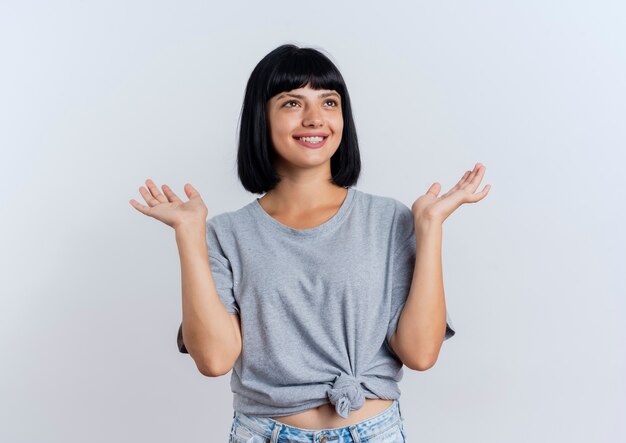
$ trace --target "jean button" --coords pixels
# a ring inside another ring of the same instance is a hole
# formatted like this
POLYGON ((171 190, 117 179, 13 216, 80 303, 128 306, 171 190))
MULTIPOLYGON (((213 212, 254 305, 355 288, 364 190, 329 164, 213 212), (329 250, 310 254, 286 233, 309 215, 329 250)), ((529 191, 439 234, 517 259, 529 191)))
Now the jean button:
POLYGON ((322 434, 320 438, 320 443, 327 443, 327 438, 325 434, 322 434))

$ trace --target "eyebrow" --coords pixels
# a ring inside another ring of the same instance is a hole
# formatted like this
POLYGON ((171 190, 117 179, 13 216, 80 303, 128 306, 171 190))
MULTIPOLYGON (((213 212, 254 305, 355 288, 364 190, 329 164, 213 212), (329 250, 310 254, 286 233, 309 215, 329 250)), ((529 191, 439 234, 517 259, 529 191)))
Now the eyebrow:
MULTIPOLYGON (((285 96, 295 97, 296 98, 303 99, 306 97, 303 95, 287 93, 283 93, 276 98, 276 100, 279 100, 285 96)), ((335 92, 329 92, 325 93, 322 93, 318 95, 319 98, 323 98, 331 96, 336 96, 339 98, 341 97, 335 92)))

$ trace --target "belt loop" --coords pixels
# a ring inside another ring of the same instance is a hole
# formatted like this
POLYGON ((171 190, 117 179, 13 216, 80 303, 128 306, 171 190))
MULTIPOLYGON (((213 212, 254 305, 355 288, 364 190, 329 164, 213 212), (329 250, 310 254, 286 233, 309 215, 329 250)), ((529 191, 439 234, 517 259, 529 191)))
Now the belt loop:
POLYGON ((398 409, 401 420, 402 423, 404 421, 404 417, 402 415, 400 405, 400 401, 398 400, 396 400, 398 404, 398 409))
POLYGON ((271 437, 268 441, 268 443, 277 443, 279 434, 282 427, 283 426, 279 422, 275 421, 271 436, 271 437))
POLYGON ((361 443, 360 435, 359 434, 357 430, 357 425, 353 425, 349 427, 350 432, 354 443, 361 443))

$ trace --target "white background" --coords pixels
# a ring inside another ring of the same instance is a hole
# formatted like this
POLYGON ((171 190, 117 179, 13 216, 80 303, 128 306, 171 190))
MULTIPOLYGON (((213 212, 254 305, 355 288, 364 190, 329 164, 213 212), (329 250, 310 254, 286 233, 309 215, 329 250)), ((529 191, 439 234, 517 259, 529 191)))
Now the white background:
POLYGON ((613 442, 625 440, 626 370, 624 313, 624 164, 626 101, 625 8, 621 1, 477 1, 469 2, 345 2, 4 1, 0 3, 0 173, 1 291, 0 440, 8 442, 226 442, 233 414, 229 377, 207 378, 200 374, 189 356, 178 352, 175 340, 181 316, 180 270, 173 229, 136 211, 128 202, 132 197, 143 202, 138 190, 147 178, 170 185, 181 197, 186 181, 199 188, 211 215, 238 209, 258 196, 245 192, 236 175, 237 126, 246 82, 254 66, 267 53, 284 42, 311 46, 328 54, 344 75, 352 100, 364 166, 357 189, 398 199, 409 206, 437 180, 445 192, 479 160, 488 167, 483 183, 493 187, 483 202, 461 206, 444 224, 443 262, 447 305, 458 333, 443 345, 437 365, 425 372, 405 370, 400 401, 409 442, 613 442))

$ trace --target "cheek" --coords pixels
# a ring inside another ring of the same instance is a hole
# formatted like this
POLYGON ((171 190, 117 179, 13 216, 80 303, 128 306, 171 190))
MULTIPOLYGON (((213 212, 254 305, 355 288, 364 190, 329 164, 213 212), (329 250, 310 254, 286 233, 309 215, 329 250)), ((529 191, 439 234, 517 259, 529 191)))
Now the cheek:
POLYGON ((283 151, 288 145, 287 139, 291 137, 291 133, 292 133, 294 129, 293 123, 290 119, 282 117, 284 118, 277 118, 272 120, 271 127, 269 131, 270 138, 274 146, 277 151, 283 151))
POLYGON ((294 127, 297 127, 299 123, 297 119, 293 118, 289 118, 289 116, 284 116, 274 120, 272 125, 274 133, 278 136, 291 133, 294 127))
POLYGON ((338 133, 342 132, 343 128, 343 119, 340 115, 338 118, 334 118, 331 122, 331 126, 334 131, 334 132, 338 133))
POLYGON ((273 143, 279 142, 284 136, 283 134, 284 130, 281 126, 281 125, 274 121, 272 125, 268 127, 268 133, 273 143))

